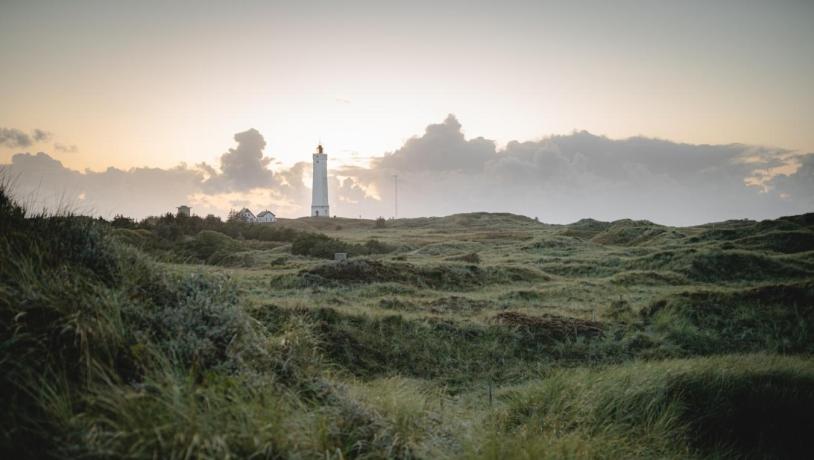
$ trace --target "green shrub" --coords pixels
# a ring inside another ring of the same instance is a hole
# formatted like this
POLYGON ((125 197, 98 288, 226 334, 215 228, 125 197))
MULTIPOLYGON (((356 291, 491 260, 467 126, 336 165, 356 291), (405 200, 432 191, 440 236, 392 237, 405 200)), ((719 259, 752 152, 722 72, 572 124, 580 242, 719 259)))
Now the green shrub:
POLYGON ((203 230, 193 237, 181 243, 178 252, 206 263, 216 264, 228 255, 241 250, 242 246, 239 242, 222 233, 209 230, 203 230))
POLYGON ((337 239, 321 234, 306 234, 294 240, 291 250, 293 254, 326 259, 334 259, 335 253, 347 253, 351 256, 382 254, 390 252, 395 249, 377 240, 371 239, 360 245, 343 242, 337 239))
POLYGON ((152 305, 148 308, 141 304, 129 304, 122 310, 123 320, 130 325, 133 344, 152 344, 183 368, 214 369, 224 368, 235 369, 240 364, 237 355, 247 340, 254 337, 248 316, 238 305, 237 291, 228 278, 196 275, 183 276, 177 275, 161 275, 145 288, 146 299, 152 305))
POLYGON ((297 238, 293 241, 291 250, 292 254, 313 257, 329 259, 333 259, 335 253, 342 252, 348 252, 348 244, 321 234, 308 234, 297 238))
POLYGON ((365 242, 361 251, 358 248, 353 251, 358 254, 358 253, 362 252, 367 255, 380 254, 385 254, 393 251, 395 249, 385 244, 378 240, 374 239, 370 239, 365 242))

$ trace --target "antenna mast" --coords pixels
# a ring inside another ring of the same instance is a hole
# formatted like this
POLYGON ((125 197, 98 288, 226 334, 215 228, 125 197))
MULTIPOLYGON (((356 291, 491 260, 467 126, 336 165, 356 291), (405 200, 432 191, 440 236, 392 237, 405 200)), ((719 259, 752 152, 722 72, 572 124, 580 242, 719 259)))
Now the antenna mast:
POLYGON ((394 219, 398 219, 398 175, 393 175, 394 181, 394 189, 395 193, 394 194, 394 219))

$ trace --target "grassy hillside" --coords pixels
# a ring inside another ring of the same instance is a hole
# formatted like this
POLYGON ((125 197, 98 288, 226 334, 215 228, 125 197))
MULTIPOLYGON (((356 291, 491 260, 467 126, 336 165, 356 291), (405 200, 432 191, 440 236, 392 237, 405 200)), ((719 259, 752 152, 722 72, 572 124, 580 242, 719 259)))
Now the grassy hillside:
POLYGON ((733 221, 688 228, 665 227, 644 221, 601 222, 585 219, 570 225, 546 225, 521 216, 483 213, 377 222, 357 219, 295 219, 268 226, 163 217, 137 222, 122 219, 110 222, 78 216, 28 215, 0 189, 0 454, 5 458, 625 458, 810 458, 814 443, 814 337, 814 213, 762 222, 733 221), (327 259, 335 252, 348 252, 352 258, 339 264, 327 259))

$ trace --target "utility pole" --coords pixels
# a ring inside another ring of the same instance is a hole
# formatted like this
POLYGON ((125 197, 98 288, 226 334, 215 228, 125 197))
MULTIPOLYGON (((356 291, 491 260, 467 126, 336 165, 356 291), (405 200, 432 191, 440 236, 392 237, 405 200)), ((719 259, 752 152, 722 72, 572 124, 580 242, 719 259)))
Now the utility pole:
POLYGON ((393 175, 394 181, 394 188, 395 192, 394 197, 394 219, 398 219, 398 175, 393 175))

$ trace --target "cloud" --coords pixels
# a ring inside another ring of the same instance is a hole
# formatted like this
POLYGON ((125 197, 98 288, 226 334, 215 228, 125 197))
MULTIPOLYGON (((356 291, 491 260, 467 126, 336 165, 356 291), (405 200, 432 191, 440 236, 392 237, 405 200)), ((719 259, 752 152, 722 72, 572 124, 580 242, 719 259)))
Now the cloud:
POLYGON ((461 129, 461 125, 454 115, 450 114, 443 123, 429 125, 421 137, 412 137, 398 150, 373 161, 373 168, 406 171, 477 171, 481 169, 484 162, 493 157, 495 153, 495 142, 480 137, 472 140, 466 140, 461 129))
POLYGON ((399 174, 400 215, 443 215, 460 212, 483 211, 508 211, 537 217, 546 222, 565 223, 588 217, 610 220, 622 218, 650 219, 661 223, 683 225, 733 218, 768 218, 812 211, 810 196, 814 196, 813 160, 804 156, 800 168, 786 175, 775 172, 792 168, 797 157, 787 150, 737 144, 725 145, 694 145, 642 137, 614 140, 583 131, 526 142, 511 141, 503 150, 497 150, 493 141, 481 138, 466 140, 458 120, 450 115, 443 123, 430 125, 422 136, 411 138, 399 150, 371 162, 370 168, 348 167, 338 173, 346 178, 338 189, 342 211, 350 215, 392 214, 394 194, 392 175, 399 174), (372 190, 377 193, 360 197, 360 190, 372 190))
POLYGON ((69 145, 60 143, 54 143, 53 146, 54 150, 64 153, 77 153, 79 150, 77 146, 73 144, 69 145))
POLYGON ((51 133, 40 129, 34 129, 30 134, 15 128, 10 128, 0 127, 0 146, 3 146, 11 148, 23 148, 32 146, 34 143, 46 141, 51 138, 51 133))
MULTIPOLYGON (((302 162, 275 174, 270 168, 272 158, 262 156, 266 144, 262 135, 253 129, 235 135, 238 146, 219 156, 220 169, 204 163, 190 167, 184 164, 168 169, 144 167, 127 169, 109 168, 103 171, 78 171, 65 167, 60 161, 45 153, 21 153, 13 155, 9 164, 0 164, 0 174, 14 182, 13 193, 33 209, 55 209, 66 207, 81 212, 111 217, 117 213, 139 218, 171 212, 180 204, 192 205, 195 212, 201 215, 210 213, 225 216, 231 208, 247 206, 253 209, 271 209, 283 215, 302 215, 306 213, 310 192, 301 179, 311 166, 302 162)), ((55 143, 55 150, 71 151, 74 146, 61 146, 55 143)))
POLYGON ((13 182, 13 194, 34 209, 55 209, 66 207, 80 212, 108 216, 119 214, 141 217, 162 214, 187 201, 188 197, 198 189, 203 178, 200 172, 181 166, 169 169, 153 168, 133 168, 126 170, 110 168, 100 172, 88 171, 80 172, 67 168, 59 161, 40 151, 36 154, 22 153, 13 155, 10 164, 3 166, 3 174, 13 182))
POLYGON ((237 148, 231 149, 220 157, 220 173, 216 172, 213 168, 205 164, 200 165, 211 175, 203 185, 209 193, 239 191, 247 191, 257 188, 273 188, 276 184, 273 171, 268 167, 273 159, 269 157, 264 157, 263 152, 266 145, 264 137, 254 128, 247 131, 235 134, 234 139, 238 144, 237 148))
POLYGON ((797 203, 802 203, 802 206, 810 211, 814 209, 814 153, 810 153, 799 158, 799 167, 793 174, 782 174, 778 175, 769 181, 770 186, 785 200, 791 201, 797 203))
POLYGON ((52 135, 52 133, 39 129, 34 129, 32 132, 31 137, 32 137, 34 141, 39 142, 47 141, 51 139, 52 135))
POLYGON ((280 170, 277 174, 277 185, 272 191, 272 195, 279 200, 288 200, 290 206, 296 206, 297 203, 304 205, 310 201, 311 189, 305 185, 304 178, 306 175, 310 177, 312 164, 304 162, 299 162, 289 168, 280 170))
MULTIPOLYGON (((329 181, 332 211, 339 216, 391 216, 394 208, 394 174, 399 176, 399 216, 426 216, 478 211, 511 212, 540 218, 544 222, 567 223, 586 217, 608 220, 624 218, 646 219, 665 224, 688 225, 733 218, 762 219, 814 211, 814 154, 802 155, 782 149, 744 145, 695 145, 641 137, 616 140, 582 131, 530 141, 511 141, 502 150, 490 139, 466 137, 459 121, 451 114, 441 123, 429 125, 425 132, 406 141, 401 148, 372 160, 369 166, 331 167, 329 181)), ((254 129, 234 135, 237 146, 220 155, 218 167, 203 163, 194 166, 180 165, 174 168, 109 168, 101 172, 72 170, 45 153, 13 155, 10 165, 0 165, 15 180, 17 196, 35 196, 37 204, 47 207, 68 203, 84 211, 109 216, 119 213, 139 218, 171 211, 180 204, 189 204, 197 214, 215 213, 224 217, 231 208, 246 206, 255 211, 269 209, 283 216, 307 216, 310 203, 310 162, 301 162, 289 167, 276 166, 272 171, 273 158, 264 156, 266 142, 262 135, 254 129)))

